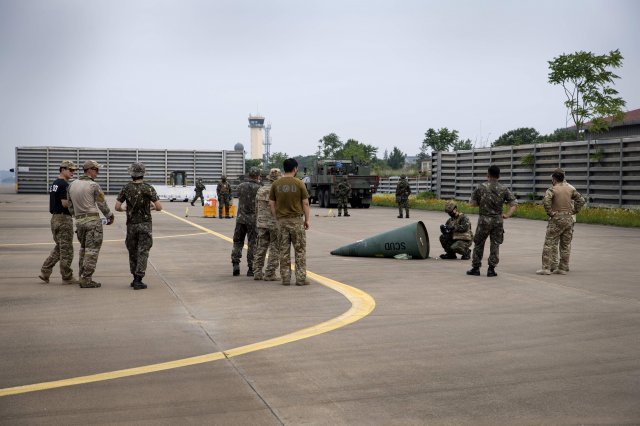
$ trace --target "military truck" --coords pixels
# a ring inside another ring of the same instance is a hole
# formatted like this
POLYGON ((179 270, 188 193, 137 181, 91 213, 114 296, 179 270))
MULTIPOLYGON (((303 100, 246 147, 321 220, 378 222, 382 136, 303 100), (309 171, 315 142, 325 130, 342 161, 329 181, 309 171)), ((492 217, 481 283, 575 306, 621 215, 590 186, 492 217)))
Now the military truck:
POLYGON ((372 194, 376 192, 379 184, 379 176, 371 175, 370 167, 353 160, 315 160, 311 171, 305 170, 306 175, 302 178, 310 195, 310 203, 318 203, 320 207, 335 207, 338 201, 337 192, 338 185, 344 176, 346 176, 353 192, 349 201, 352 208, 369 208, 372 200, 372 194))

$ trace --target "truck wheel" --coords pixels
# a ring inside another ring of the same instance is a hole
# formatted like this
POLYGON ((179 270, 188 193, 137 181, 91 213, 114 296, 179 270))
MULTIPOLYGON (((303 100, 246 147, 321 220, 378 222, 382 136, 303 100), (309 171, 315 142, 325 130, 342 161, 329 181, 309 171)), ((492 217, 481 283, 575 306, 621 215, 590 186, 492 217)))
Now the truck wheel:
POLYGON ((366 209, 368 209, 370 206, 370 204, 363 204, 362 207, 366 209))
POLYGON ((329 208, 330 206, 330 196, 329 191, 330 190, 326 189, 324 191, 324 199, 325 203, 324 207, 329 208))
POLYGON ((318 203, 319 207, 324 207, 324 199, 323 192, 321 191, 319 191, 318 196, 318 203))

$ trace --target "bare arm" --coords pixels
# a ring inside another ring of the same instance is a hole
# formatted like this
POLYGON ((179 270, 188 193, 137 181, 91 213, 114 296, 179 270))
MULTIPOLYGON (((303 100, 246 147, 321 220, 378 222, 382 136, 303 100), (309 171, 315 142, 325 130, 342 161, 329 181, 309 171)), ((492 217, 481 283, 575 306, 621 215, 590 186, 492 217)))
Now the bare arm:
POLYGON ((506 219, 510 218, 513 214, 517 208, 517 204, 512 204, 514 205, 510 205, 508 212, 505 214, 503 214, 503 218, 506 219))
POLYGON ((116 211, 121 212, 127 211, 126 210, 126 208, 123 208, 123 203, 119 201, 116 201, 115 207, 114 207, 116 211))
POLYGON ((276 206, 275 201, 271 200, 269 200, 269 206, 272 214, 274 218, 277 218, 276 213, 276 206))
POLYGON ((159 200, 152 202, 152 204, 153 208, 157 211, 162 211, 163 208, 162 205, 159 200))
POLYGON ((303 205, 304 217, 305 217, 304 222, 304 226, 305 230, 309 229, 310 225, 310 208, 308 198, 304 198, 302 201, 303 205))

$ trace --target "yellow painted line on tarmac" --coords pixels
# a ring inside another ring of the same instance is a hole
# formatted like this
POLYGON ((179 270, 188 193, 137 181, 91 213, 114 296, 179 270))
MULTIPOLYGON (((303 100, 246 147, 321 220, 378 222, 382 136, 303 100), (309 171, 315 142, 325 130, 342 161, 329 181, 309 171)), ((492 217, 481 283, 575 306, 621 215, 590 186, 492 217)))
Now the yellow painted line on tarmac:
MULTIPOLYGON (((351 307, 344 313, 327 321, 281 336, 255 343, 223 351, 173 361, 73 378, 8 388, 0 389, 0 397, 44 390, 122 378, 190 366, 242 355, 308 338, 332 331, 355 322, 369 315, 375 308, 375 300, 367 293, 359 289, 314 273, 307 270, 307 276, 316 282, 338 292, 350 301, 351 307)), ((173 217, 211 234, 232 242, 232 239, 170 213, 163 212, 173 217)))
MULTIPOLYGON (((39 242, 35 243, 14 243, 0 244, 0 247, 25 246, 46 245, 54 245, 54 242, 39 242)), ((153 237, 154 240, 160 239, 164 239, 185 237, 201 235, 206 235, 208 232, 199 232, 197 233, 182 234, 174 235, 153 237)), ((126 239, 112 239, 108 240, 103 240, 103 243, 112 242, 124 242, 126 239)), ((74 244, 78 244, 80 243, 74 240, 74 244)))

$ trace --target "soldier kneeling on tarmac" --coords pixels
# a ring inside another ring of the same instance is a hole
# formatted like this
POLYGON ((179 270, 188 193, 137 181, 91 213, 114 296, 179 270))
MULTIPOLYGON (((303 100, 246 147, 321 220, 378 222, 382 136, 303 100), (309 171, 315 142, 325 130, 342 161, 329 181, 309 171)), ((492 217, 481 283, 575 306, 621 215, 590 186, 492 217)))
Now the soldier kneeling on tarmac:
POLYGON ((461 259, 466 260, 470 259, 473 235, 469 218, 464 214, 459 212, 455 203, 450 201, 445 204, 445 211, 450 217, 445 224, 440 226, 441 231, 440 242, 446 253, 441 254, 439 258, 446 259, 457 259, 456 253, 461 254, 461 259))

